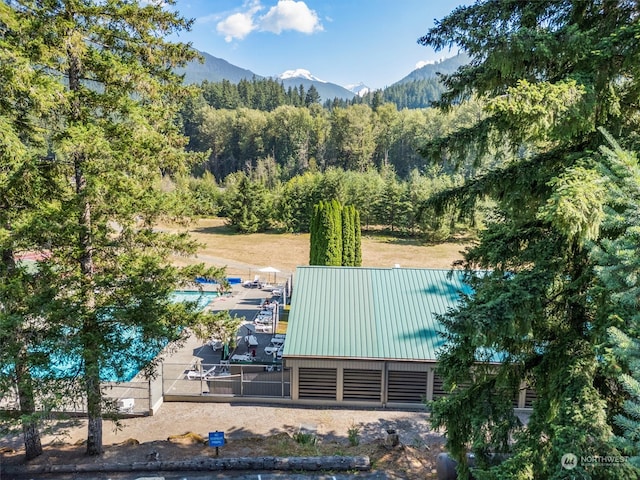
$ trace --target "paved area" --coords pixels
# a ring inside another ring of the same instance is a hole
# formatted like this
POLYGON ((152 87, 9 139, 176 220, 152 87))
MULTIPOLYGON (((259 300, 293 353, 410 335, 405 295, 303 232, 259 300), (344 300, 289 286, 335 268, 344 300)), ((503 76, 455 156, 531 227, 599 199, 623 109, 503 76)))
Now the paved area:
MULTIPOLYGON (((271 355, 265 354, 264 348, 268 346, 275 333, 269 332, 263 333, 256 330, 256 326, 253 321, 262 309, 261 307, 266 300, 274 301, 271 290, 276 288, 276 285, 265 286, 264 288, 248 288, 241 285, 234 285, 232 295, 218 297, 213 300, 204 308, 214 312, 228 310, 232 316, 242 317, 245 319, 237 334, 237 346, 234 351, 229 352, 230 356, 237 355, 246 355, 257 363, 282 363, 271 355), (254 336, 258 343, 257 345, 250 345, 245 342, 246 335, 254 336)), ((167 357, 166 364, 182 364, 185 368, 196 367, 200 364, 204 366, 219 364, 222 358, 222 349, 213 349, 207 344, 192 336, 183 348, 167 357)), ((202 288, 215 290, 215 286, 205 284, 202 288)), ((280 306, 284 305, 281 296, 278 300, 280 306)))

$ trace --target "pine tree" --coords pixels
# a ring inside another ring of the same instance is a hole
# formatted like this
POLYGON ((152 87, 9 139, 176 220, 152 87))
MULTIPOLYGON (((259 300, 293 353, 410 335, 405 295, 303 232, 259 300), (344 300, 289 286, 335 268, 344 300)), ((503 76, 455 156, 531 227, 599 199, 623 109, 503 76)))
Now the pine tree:
POLYGON ((630 461, 636 468, 640 468, 640 319, 637 307, 638 289, 640 285, 640 259, 637 254, 640 243, 640 164, 636 153, 623 150, 610 135, 604 132, 608 145, 601 147, 602 159, 600 163, 601 183, 606 183, 607 201, 602 222, 600 240, 592 245, 592 255, 596 263, 596 272, 607 292, 607 303, 612 323, 608 331, 615 359, 612 366, 619 375, 620 383, 627 395, 621 408, 613 417, 613 422, 620 432, 618 439, 624 454, 631 457, 630 461))
POLYGON ((36 233, 51 244, 49 261, 56 269, 57 307, 48 314, 50 320, 64 323, 69 335, 56 353, 77 363, 88 414, 87 454, 102 453, 102 421, 105 410, 101 381, 105 371, 110 370, 120 376, 128 367, 153 369, 146 356, 165 342, 178 338, 180 325, 189 319, 184 306, 172 305, 168 298, 179 283, 192 279, 196 269, 179 270, 169 264, 169 255, 175 251, 192 252, 196 246, 185 237, 155 232, 152 226, 165 209, 158 187, 162 173, 183 172, 187 164, 184 150, 185 139, 178 134, 175 120, 176 102, 185 95, 184 88, 172 69, 194 58, 196 54, 187 45, 167 43, 164 39, 166 35, 189 26, 189 22, 163 9, 162 4, 154 2, 142 6, 136 2, 68 1, 64 0, 42 3, 15 0, 9 6, 29 25, 21 33, 27 37, 47 40, 38 43, 43 55, 41 70, 61 82, 65 90, 59 101, 58 118, 52 125, 51 137, 55 156, 53 162, 60 176, 57 184, 60 200, 49 207, 48 218, 42 219, 36 233), (131 330, 141 332, 146 344, 137 349, 132 348, 131 330))
POLYGON ((237 231, 241 233, 254 233, 267 230, 270 224, 270 203, 268 193, 262 183, 252 181, 243 173, 228 177, 227 182, 227 188, 225 192, 225 211, 229 224, 237 231))
POLYGON ((441 374, 451 393, 433 405, 433 426, 446 428, 448 448, 459 461, 461 477, 469 478, 465 455, 468 446, 476 453, 476 475, 486 478, 569 478, 635 478, 628 464, 610 470, 579 465, 569 473, 560 466, 562 455, 618 455, 607 414, 620 398, 605 387, 613 380, 606 370, 601 349, 612 317, 605 313, 606 293, 598 289, 588 242, 599 240, 605 188, 593 168, 592 157, 603 139, 595 128, 600 124, 634 142, 639 108, 631 92, 637 91, 639 46, 631 32, 637 32, 638 5, 632 2, 566 1, 507 2, 485 1, 456 9, 419 41, 439 49, 455 43, 472 56, 471 63, 443 80, 448 90, 441 101, 445 108, 476 95, 487 100, 487 116, 470 128, 458 130, 424 151, 435 159, 449 155, 461 164, 471 158, 480 164, 485 153, 506 144, 517 154, 506 165, 494 159, 464 185, 439 196, 438 206, 457 204, 464 213, 472 214, 477 201, 487 195, 497 203, 477 246, 465 253, 465 267, 474 296, 464 297, 460 308, 442 317, 446 346, 439 357, 441 374), (511 407, 523 380, 538 393, 526 430, 520 427, 511 407), (489 467, 489 453, 509 452, 512 456, 497 467, 489 467))
POLYGON ((52 396, 45 397, 51 377, 42 375, 35 379, 32 373, 37 370, 46 371, 49 364, 44 345, 59 338, 59 324, 39 321, 55 292, 50 286, 47 268, 34 269, 20 260, 17 253, 26 251, 39 252, 43 244, 31 233, 42 217, 46 216, 47 202, 55 200, 55 169, 50 167, 47 157, 48 149, 44 127, 51 118, 62 90, 57 82, 43 74, 33 63, 41 61, 37 47, 40 40, 21 35, 27 25, 8 4, 2 3, 0 9, 0 275, 0 394, 9 397, 17 395, 19 412, 17 416, 8 411, 2 421, 6 428, 18 421, 22 430, 27 461, 42 454, 40 431, 49 410, 56 407, 52 396))
POLYGON ((319 104, 321 99, 320 95, 314 85, 311 85, 308 90, 305 97, 304 104, 307 108, 308 107, 313 104, 319 104))

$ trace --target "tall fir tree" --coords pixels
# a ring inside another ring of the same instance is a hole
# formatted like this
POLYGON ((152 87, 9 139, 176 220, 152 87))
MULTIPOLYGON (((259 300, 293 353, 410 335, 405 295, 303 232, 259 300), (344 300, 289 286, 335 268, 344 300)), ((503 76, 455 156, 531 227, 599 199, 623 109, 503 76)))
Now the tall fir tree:
POLYGON ((314 104, 319 104, 321 100, 320 94, 319 93, 314 85, 311 85, 308 90, 305 96, 304 104, 307 108, 308 107, 314 104))
POLYGON ((78 367, 78 371, 69 373, 83 380, 80 393, 86 402, 88 418, 87 453, 93 455, 102 453, 102 422, 107 404, 100 384, 108 370, 121 379, 127 369, 145 367, 150 374, 156 363, 148 363, 149 352, 180 336, 180 326, 193 318, 185 306, 170 303, 171 290, 190 280, 199 268, 177 269, 169 264, 169 255, 175 252, 194 252, 195 244, 186 237, 154 231, 153 224, 166 211, 159 188, 162 173, 185 171, 188 159, 184 153, 185 140, 178 132, 175 121, 176 103, 186 91, 172 70, 197 56, 188 45, 168 43, 165 36, 190 26, 189 22, 166 10, 163 2, 141 4, 136 1, 84 1, 58 0, 44 3, 16 0, 8 4, 27 26, 21 35, 43 40, 38 44, 43 56, 39 67, 65 87, 59 99, 58 118, 51 125, 51 139, 55 157, 52 162, 59 170, 59 200, 49 206, 49 213, 34 232, 51 246, 48 262, 55 268, 56 307, 48 315, 48 319, 63 323, 69 335, 56 353, 78 367), (145 338, 144 345, 134 345, 133 330, 145 338))
POLYGON ((239 173, 227 179, 227 187, 224 197, 225 211, 228 223, 237 231, 241 233, 252 233, 261 232, 267 230, 270 224, 270 203, 268 193, 263 183, 252 181, 243 173, 239 173))
POLYGON ((640 259, 637 254, 640 241, 640 166, 637 153, 624 150, 606 131, 607 144, 600 149, 602 154, 600 183, 605 183, 607 200, 599 240, 592 245, 592 256, 596 264, 596 271, 601 282, 597 289, 605 288, 607 292, 607 302, 611 323, 608 331, 615 360, 612 364, 614 371, 619 373, 620 383, 627 395, 620 410, 615 413, 613 420, 619 431, 618 441, 624 454, 630 456, 629 460, 636 468, 640 468, 640 352, 640 318, 637 307, 640 272, 640 259))
POLYGON ((601 350, 612 317, 604 310, 606 291, 599 291, 588 243, 599 239, 604 189, 593 167, 593 154, 603 140, 595 126, 604 125, 634 143, 639 120, 637 102, 640 45, 634 39, 638 31, 638 6, 636 2, 565 1, 505 2, 489 0, 456 9, 419 40, 438 49, 454 43, 471 55, 471 63, 443 80, 448 90, 441 103, 446 107, 475 96, 486 99, 488 116, 470 128, 457 131, 425 150, 432 158, 483 159, 483 154, 500 145, 509 145, 517 154, 510 163, 489 163, 463 186, 438 196, 439 206, 457 204, 466 213, 472 213, 478 200, 488 196, 497 203, 477 246, 465 253, 465 267, 474 295, 463 299, 461 307, 443 317, 446 345, 439 357, 440 372, 451 394, 434 404, 432 414, 433 426, 446 428, 448 447, 459 462, 460 476, 469 478, 465 453, 469 446, 476 454, 475 478, 636 478, 636 474, 627 463, 613 470, 580 464, 572 471, 562 468, 562 456, 570 452, 580 457, 618 455, 607 414, 620 399, 606 387, 612 380, 601 350), (521 429, 511 404, 523 380, 538 393, 527 427, 521 429), (490 466, 490 453, 507 452, 512 456, 497 466, 490 466))
POLYGON ((55 194, 54 169, 48 166, 45 124, 50 120, 62 90, 56 81, 42 74, 34 63, 40 61, 38 45, 40 40, 22 34, 28 25, 6 4, 0 5, 0 270, 0 391, 3 397, 17 395, 18 416, 6 411, 2 413, 3 426, 11 428, 16 419, 22 430, 27 461, 43 453, 40 432, 48 411, 57 405, 40 393, 47 391, 52 378, 42 375, 35 379, 32 373, 39 369, 46 372, 48 360, 44 346, 59 336, 59 326, 48 322, 39 321, 55 292, 50 286, 46 268, 34 269, 20 259, 20 252, 37 252, 43 247, 31 233, 55 194))

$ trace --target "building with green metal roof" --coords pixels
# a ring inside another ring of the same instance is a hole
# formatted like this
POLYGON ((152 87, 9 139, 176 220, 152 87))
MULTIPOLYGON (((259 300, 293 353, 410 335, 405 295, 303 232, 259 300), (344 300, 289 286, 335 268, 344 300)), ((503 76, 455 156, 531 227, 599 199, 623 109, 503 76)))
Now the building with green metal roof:
POLYGON ((462 271, 409 268, 365 268, 307 266, 297 267, 283 358, 292 375, 292 400, 302 403, 328 403, 378 405, 415 405, 443 394, 440 381, 434 373, 438 351, 443 343, 437 316, 458 305, 461 293, 471 293, 470 287, 462 282, 462 271))
MULTIPOLYGON (((366 268, 306 266, 297 267, 283 358, 291 379, 291 400, 296 403, 347 406, 411 408, 424 407, 424 402, 446 395, 441 380, 436 373, 437 352, 443 345, 442 326, 438 321, 438 316, 459 305, 462 294, 472 294, 471 288, 463 282, 463 271, 408 268, 366 268)), ((517 408, 530 408, 535 393, 524 383, 513 404, 517 408)))
POLYGON ((387 360, 435 362, 437 349, 442 345, 441 328, 436 316, 458 305, 461 292, 470 293, 469 287, 462 282, 462 272, 456 271, 409 268, 367 268, 310 266, 296 268, 295 294, 292 298, 286 346, 284 352, 286 357, 359 359, 364 360, 387 360))

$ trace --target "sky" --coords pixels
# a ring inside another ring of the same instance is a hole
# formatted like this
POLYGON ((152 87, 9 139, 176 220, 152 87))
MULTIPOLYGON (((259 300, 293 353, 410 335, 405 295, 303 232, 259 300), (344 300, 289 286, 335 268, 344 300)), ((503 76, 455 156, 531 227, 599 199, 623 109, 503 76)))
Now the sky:
POLYGON ((448 49, 437 52, 416 42, 426 31, 458 6, 473 3, 465 0, 177 0, 174 7, 183 17, 194 20, 191 31, 184 31, 170 40, 192 43, 193 47, 262 76, 276 76, 288 70, 305 69, 319 79, 344 86, 362 83, 373 89, 383 88, 394 83, 422 65, 454 56, 458 51, 448 49))

